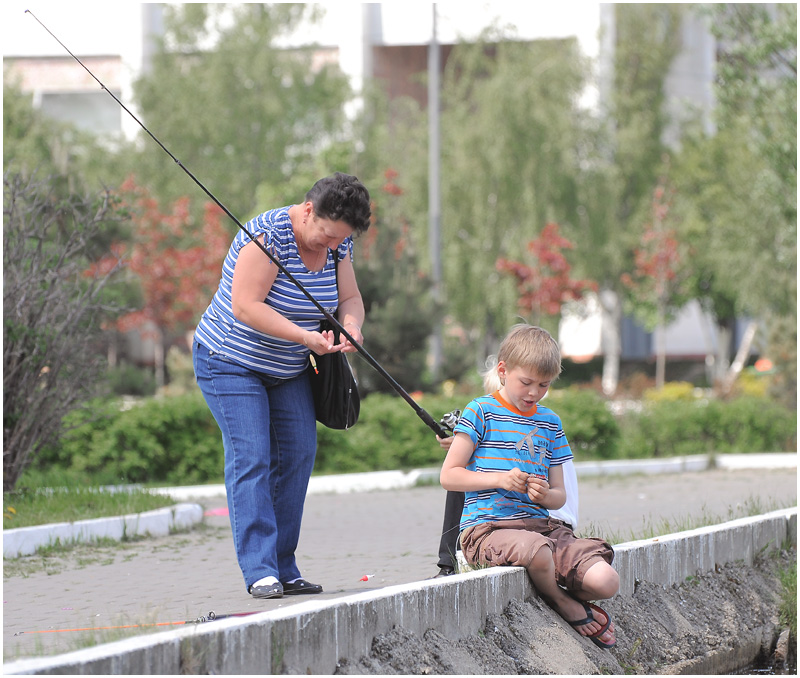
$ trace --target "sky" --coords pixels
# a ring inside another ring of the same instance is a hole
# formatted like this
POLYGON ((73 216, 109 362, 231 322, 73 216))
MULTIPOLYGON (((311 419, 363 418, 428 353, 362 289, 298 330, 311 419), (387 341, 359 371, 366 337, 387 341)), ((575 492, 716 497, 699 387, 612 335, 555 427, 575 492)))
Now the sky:
POLYGON ((84 54, 118 54, 130 31, 126 30, 132 19, 139 15, 139 4, 125 0, 114 2, 57 2, 32 0, 26 3, 15 0, 5 0, 0 8, 0 24, 2 28, 2 47, 4 56, 63 55, 65 50, 24 10, 29 10, 72 51, 84 54))
MULTIPOLYGON (((130 27, 141 22, 141 4, 130 0, 98 1, 4 0, 0 5, 0 24, 2 28, 3 56, 47 55, 63 55, 63 48, 24 10, 29 10, 73 52, 84 54, 118 54, 128 40, 134 39, 130 27)), ((471 37, 498 18, 501 24, 515 24, 521 37, 538 37, 542 35, 578 35, 587 50, 591 53, 591 43, 596 39, 598 3, 578 2, 543 3, 514 0, 496 0, 490 3, 477 0, 450 0, 437 3, 438 21, 437 31, 440 41, 453 41, 460 36, 471 37)), ((432 4, 427 2, 405 2, 395 0, 381 4, 385 16, 384 39, 390 43, 426 42, 431 36, 432 4)), ((353 11, 358 11, 361 3, 346 1, 317 3, 327 10, 321 25, 312 31, 311 38, 323 44, 334 44, 347 29, 353 11)))

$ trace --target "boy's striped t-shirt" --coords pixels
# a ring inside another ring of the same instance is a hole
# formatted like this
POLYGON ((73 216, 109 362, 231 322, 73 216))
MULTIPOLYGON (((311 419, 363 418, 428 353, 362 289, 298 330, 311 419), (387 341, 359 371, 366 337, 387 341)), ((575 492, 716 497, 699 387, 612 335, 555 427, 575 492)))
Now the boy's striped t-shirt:
MULTIPOLYGON (((308 366, 309 349, 305 346, 261 332, 236 319, 233 313, 231 294, 234 268, 242 247, 251 242, 250 237, 241 230, 234 239, 224 261, 218 290, 201 319, 195 334, 196 340, 210 350, 251 369, 281 378, 290 378, 303 372, 308 366)), ((324 268, 319 272, 308 271, 299 254, 287 206, 263 213, 247 223, 246 229, 258 239, 326 310, 333 314, 338 307, 338 293, 333 253, 329 250, 324 268)), ((285 274, 279 269, 275 280, 264 302, 303 329, 317 331, 324 316, 285 274)), ((340 260, 349 254, 352 259, 352 239, 347 237, 335 252, 340 260)), ((264 254, 264 266, 275 266, 268 257, 264 254)))
MULTIPOLYGON (((573 457, 559 417, 553 411, 539 403, 531 413, 522 413, 496 392, 475 399, 467 405, 455 429, 455 433, 466 433, 476 447, 466 469, 481 473, 518 469, 548 479, 550 466, 563 464, 573 457)), ((526 493, 510 492, 497 487, 488 490, 466 492, 460 528, 463 529, 483 522, 543 517, 549 516, 548 510, 532 502, 526 493)))

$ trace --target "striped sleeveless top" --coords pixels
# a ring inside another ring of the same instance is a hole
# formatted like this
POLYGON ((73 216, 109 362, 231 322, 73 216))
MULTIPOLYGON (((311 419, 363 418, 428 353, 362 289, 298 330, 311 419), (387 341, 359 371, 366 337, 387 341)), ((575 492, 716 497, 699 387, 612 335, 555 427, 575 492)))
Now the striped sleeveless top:
MULTIPOLYGON (((234 268, 242 247, 251 242, 249 236, 240 230, 231 245, 223 264, 219 288, 202 317, 195 333, 195 339, 208 349, 250 369, 280 378, 288 378, 299 375, 307 368, 309 351, 305 346, 261 332, 236 319, 233 315, 231 293, 234 268)), ((323 269, 318 272, 308 271, 299 254, 287 206, 266 212, 249 221, 246 227, 311 294, 329 313, 334 313, 339 305, 334 260, 330 249, 323 269)), ((317 331, 324 316, 284 273, 278 269, 278 274, 264 302, 305 330, 317 331)), ((349 254, 352 260, 352 239, 347 237, 339 247, 336 254, 340 260, 349 254)), ((264 254, 264 266, 274 265, 264 254)))

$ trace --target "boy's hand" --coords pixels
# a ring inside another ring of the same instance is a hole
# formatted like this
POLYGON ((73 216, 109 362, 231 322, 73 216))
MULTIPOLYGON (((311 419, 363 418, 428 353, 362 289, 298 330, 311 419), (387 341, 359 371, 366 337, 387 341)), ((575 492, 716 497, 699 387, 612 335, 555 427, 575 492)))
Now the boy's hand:
POLYGON ((550 486, 547 480, 545 480, 532 474, 527 477, 527 493, 530 499, 535 503, 540 503, 544 500, 548 493, 550 486))
POLYGON ((454 440, 454 436, 449 436, 442 438, 437 435, 436 437, 438 442, 440 446, 443 450, 448 451, 454 440))
POLYGON ((523 493, 527 492, 527 486, 528 474, 517 468, 514 468, 506 472, 501 472, 501 482, 500 487, 507 491, 523 493))

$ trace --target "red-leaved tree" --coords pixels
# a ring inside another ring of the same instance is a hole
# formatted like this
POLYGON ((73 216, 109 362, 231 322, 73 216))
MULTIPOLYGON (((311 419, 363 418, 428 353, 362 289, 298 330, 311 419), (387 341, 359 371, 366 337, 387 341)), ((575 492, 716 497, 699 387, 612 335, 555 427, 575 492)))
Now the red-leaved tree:
POLYGON ((665 343, 665 328, 670 316, 687 300, 683 285, 688 277, 686 266, 687 256, 674 228, 669 228, 670 211, 672 204, 672 192, 663 179, 654 190, 651 205, 652 220, 643 229, 639 245, 634 251, 634 271, 621 275, 621 281, 630 291, 634 312, 647 329, 656 333, 656 387, 661 389, 665 380, 666 348, 665 343))
MULTIPOLYGON (((123 332, 137 330, 143 338, 153 339, 156 347, 156 379, 159 386, 164 384, 164 357, 168 342, 194 328, 200 316, 216 290, 220 276, 221 265, 232 237, 223 225, 224 212, 213 203, 206 203, 201 223, 197 224, 192 216, 189 197, 178 198, 166 211, 162 211, 157 202, 144 187, 138 186, 133 179, 129 179, 120 187, 132 213, 132 237, 129 242, 115 243, 109 262, 121 259, 140 287, 143 301, 141 307, 126 314, 117 320, 116 329, 123 332)), ((107 264, 103 259, 94 266, 101 268, 107 264)))
POLYGON ((500 257, 496 263, 497 270, 511 275, 516 279, 519 296, 518 303, 520 311, 529 316, 532 322, 539 324, 541 316, 557 316, 566 302, 580 299, 588 291, 597 291, 597 284, 589 280, 575 279, 571 278, 571 267, 562 251, 573 248, 572 242, 559 234, 559 225, 551 222, 545 225, 538 237, 528 242, 527 249, 534 259, 532 265, 500 257))

